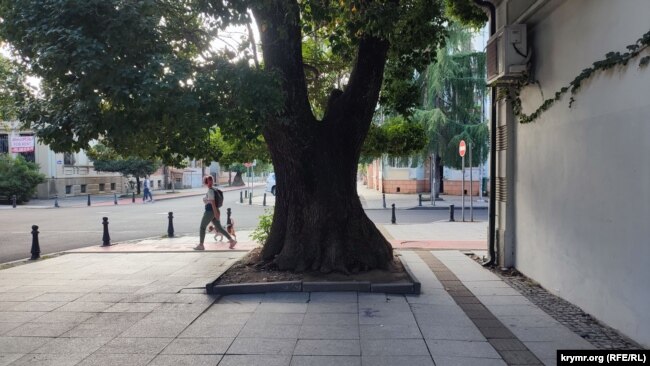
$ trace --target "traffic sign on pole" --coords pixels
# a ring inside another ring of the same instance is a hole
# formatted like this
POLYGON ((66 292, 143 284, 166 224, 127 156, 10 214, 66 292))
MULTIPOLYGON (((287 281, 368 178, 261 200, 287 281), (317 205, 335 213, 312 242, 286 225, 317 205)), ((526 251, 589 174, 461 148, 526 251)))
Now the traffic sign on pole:
POLYGON ((461 140, 459 146, 459 155, 462 157, 464 157, 466 150, 466 144, 464 140, 461 140))

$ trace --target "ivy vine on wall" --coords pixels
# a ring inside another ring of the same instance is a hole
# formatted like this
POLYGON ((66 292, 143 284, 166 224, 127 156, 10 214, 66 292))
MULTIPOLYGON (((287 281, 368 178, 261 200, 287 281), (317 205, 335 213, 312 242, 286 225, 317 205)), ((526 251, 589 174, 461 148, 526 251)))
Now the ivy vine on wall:
MULTIPOLYGON (((594 62, 592 66, 583 70, 575 79, 555 93, 553 97, 545 100, 535 111, 530 114, 524 114, 522 111, 522 105, 520 97, 520 93, 523 87, 535 83, 528 80, 522 80, 518 83, 508 87, 503 87, 499 88, 498 95, 498 100, 505 99, 511 101, 514 113, 521 123, 529 123, 535 121, 543 112, 547 110, 565 94, 570 91, 571 95, 569 103, 570 109, 575 101, 574 96, 585 80, 591 77, 597 72, 613 68, 617 66, 626 66, 630 61, 638 56, 646 49, 650 46, 650 31, 646 33, 635 43, 626 47, 627 52, 610 52, 605 55, 605 59, 594 62)), ((650 55, 642 57, 639 61, 639 67, 646 67, 650 62, 650 55)))

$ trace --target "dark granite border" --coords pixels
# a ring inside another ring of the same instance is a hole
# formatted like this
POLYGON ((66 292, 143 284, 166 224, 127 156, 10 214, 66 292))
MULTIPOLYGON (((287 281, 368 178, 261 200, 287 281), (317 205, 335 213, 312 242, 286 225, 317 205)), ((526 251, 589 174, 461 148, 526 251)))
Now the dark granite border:
POLYGON ((458 305, 466 314, 496 351, 497 351, 507 365, 544 365, 541 361, 495 316, 469 291, 450 269, 429 251, 417 251, 418 255, 428 266, 444 287, 444 288, 458 305))
POLYGON ((243 294, 273 292, 348 292, 346 291, 381 293, 404 294, 412 294, 419 295, 421 290, 421 283, 414 274, 405 262, 401 261, 411 281, 405 281, 390 283, 377 283, 373 284, 368 281, 329 281, 325 282, 311 281, 293 281, 279 282, 247 283, 220 285, 216 285, 219 277, 210 283, 206 284, 206 292, 209 294, 243 294))

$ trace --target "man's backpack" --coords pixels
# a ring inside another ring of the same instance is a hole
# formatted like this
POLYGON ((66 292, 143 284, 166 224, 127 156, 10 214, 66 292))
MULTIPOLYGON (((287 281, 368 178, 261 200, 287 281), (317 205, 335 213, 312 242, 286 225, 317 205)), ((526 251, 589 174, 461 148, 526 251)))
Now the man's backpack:
POLYGON ((212 188, 215 194, 215 201, 217 208, 218 208, 222 207, 224 199, 223 194, 223 192, 217 188, 212 188))

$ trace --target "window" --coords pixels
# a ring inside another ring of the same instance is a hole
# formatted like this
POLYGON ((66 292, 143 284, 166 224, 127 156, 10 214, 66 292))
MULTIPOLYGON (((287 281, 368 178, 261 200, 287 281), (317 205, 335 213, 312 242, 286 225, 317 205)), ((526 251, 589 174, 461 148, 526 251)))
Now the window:
POLYGON ((67 194, 71 194, 72 192, 72 186, 70 185, 66 185, 65 188, 65 193, 67 194))
POLYGON ((8 134, 0 134, 0 153, 9 153, 8 134))
POLYGON ((115 191, 116 187, 116 183, 112 183, 110 184, 111 190, 111 191, 115 191))
POLYGON ((74 165, 76 160, 74 154, 75 153, 64 153, 64 165, 74 165))
POLYGON ((99 186, 99 191, 101 192, 105 191, 105 185, 104 183, 100 183, 99 186))
POLYGON ((157 183, 157 187, 160 189, 162 185, 161 182, 161 180, 158 180, 157 183))
POLYGON ((81 191, 79 192, 83 193, 86 193, 86 185, 84 184, 83 183, 80 187, 81 191))

